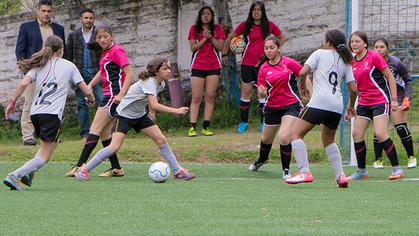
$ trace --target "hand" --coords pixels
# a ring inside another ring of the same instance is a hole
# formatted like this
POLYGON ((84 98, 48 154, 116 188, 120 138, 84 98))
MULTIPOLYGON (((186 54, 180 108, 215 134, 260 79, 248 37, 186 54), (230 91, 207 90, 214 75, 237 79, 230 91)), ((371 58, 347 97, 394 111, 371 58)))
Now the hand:
POLYGON ((114 97, 113 101, 115 104, 119 104, 121 101, 123 97, 120 92, 119 94, 114 97))
POLYGON ((6 109, 5 115, 5 119, 9 119, 12 114, 15 113, 15 108, 16 102, 11 99, 9 99, 7 108, 6 109))
POLYGON ((392 100, 391 103, 391 110, 393 111, 397 111, 398 109, 398 104, 397 100, 392 100))
POLYGON ((404 97, 402 101, 401 107, 400 107, 402 111, 406 111, 410 110, 410 98, 408 97, 404 97))
POLYGON ((149 112, 148 114, 151 119, 155 122, 156 120, 156 113, 154 112, 149 112))
POLYGON ((258 86, 257 89, 258 93, 260 96, 261 97, 266 97, 267 93, 267 88, 263 86, 258 86))
MULTIPOLYGON (((229 59, 228 55, 226 56, 222 56, 222 64, 224 65, 228 65, 228 57, 229 59)), ((223 53, 223 55, 227 55, 225 54, 223 53)))
POLYGON ((306 99, 309 100, 311 96, 310 91, 307 89, 300 89, 300 95, 301 97, 306 99))
POLYGON ((354 107, 347 107, 344 117, 345 122, 346 121, 349 121, 351 118, 356 117, 357 113, 356 115, 356 111, 354 107))
POLYGON ((95 105, 95 100, 93 96, 93 99, 90 100, 86 97, 85 99, 87 104, 92 107, 93 106, 95 105))
POLYGON ((187 114, 189 110, 189 108, 187 107, 181 107, 176 109, 176 114, 183 115, 187 114))
POLYGON ((204 37, 208 38, 206 39, 210 39, 214 36, 212 35, 210 30, 204 30, 204 37))

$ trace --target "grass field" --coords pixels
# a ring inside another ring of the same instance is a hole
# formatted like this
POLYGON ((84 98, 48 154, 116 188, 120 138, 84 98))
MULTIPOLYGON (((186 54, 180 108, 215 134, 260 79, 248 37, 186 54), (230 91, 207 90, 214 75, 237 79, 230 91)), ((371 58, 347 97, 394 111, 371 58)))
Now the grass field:
MULTIPOLYGON (((407 170, 407 178, 402 181, 391 182, 385 179, 391 171, 389 167, 383 170, 370 170, 371 178, 351 183, 348 189, 339 189, 334 186, 332 170, 328 165, 315 165, 312 169, 315 179, 314 183, 292 186, 286 185, 280 178, 279 166, 271 164, 263 167, 260 172, 254 173, 247 171, 247 164, 188 164, 184 166, 197 173, 197 179, 187 182, 172 180, 162 184, 156 184, 150 181, 147 175, 148 164, 124 163, 127 176, 119 178, 101 178, 96 175, 108 166, 103 164, 94 171, 92 180, 88 182, 78 182, 73 178, 64 178, 63 173, 69 168, 70 163, 51 163, 37 173, 33 187, 20 192, 6 190, 4 186, 0 188, 2 235, 208 235, 380 235, 419 235, 419 225, 417 221, 419 186, 419 169, 407 170)), ((21 163, 0 163, 0 175, 4 176, 11 170, 18 167, 21 163)), ((344 170, 350 174, 355 168, 349 167, 344 170)))

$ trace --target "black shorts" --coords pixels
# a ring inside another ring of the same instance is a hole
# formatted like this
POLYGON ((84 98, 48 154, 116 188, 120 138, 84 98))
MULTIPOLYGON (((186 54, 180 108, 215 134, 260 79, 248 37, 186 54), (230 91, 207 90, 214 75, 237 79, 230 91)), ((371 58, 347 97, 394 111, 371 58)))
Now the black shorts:
POLYGON ((384 115, 389 116, 390 113, 390 109, 389 104, 377 104, 379 105, 368 106, 358 105, 356 109, 357 115, 357 117, 361 117, 370 120, 368 121, 372 121, 375 117, 383 116, 384 115))
POLYGON ((281 120, 283 116, 289 116, 298 117, 302 107, 299 102, 292 104, 285 107, 279 108, 275 108, 265 107, 264 110, 264 124, 268 126, 273 126, 281 124, 281 120))
POLYGON ((102 100, 99 105, 99 108, 107 108, 108 110, 108 114, 111 118, 115 118, 116 113, 116 109, 118 105, 119 104, 115 104, 113 100, 113 97, 109 96, 104 96, 102 100))
POLYGON ((300 115, 300 119, 304 120, 312 124, 322 124, 326 126, 331 129, 336 130, 339 124, 341 118, 341 114, 335 112, 314 108, 306 106, 301 112, 300 115))
POLYGON ((398 85, 397 86, 397 96, 398 106, 402 106, 401 105, 403 101, 404 96, 405 98, 405 89, 402 87, 398 85))
POLYGON ((35 135, 43 141, 50 142, 57 142, 60 134, 61 132, 61 121, 58 117, 57 115, 49 114, 36 114, 30 116, 33 125, 35 130, 35 135))
POLYGON ((147 115, 149 114, 146 114, 141 117, 136 119, 132 119, 117 115, 116 116, 116 120, 113 127, 113 132, 120 132, 126 134, 127 134, 130 129, 133 128, 137 133, 141 131, 141 130, 149 127, 155 125, 154 121, 147 115))
POLYGON ((220 77, 221 73, 221 69, 211 70, 207 70, 191 69, 191 77, 207 78, 205 77, 209 76, 216 75, 220 77))
POLYGON ((241 65, 241 81, 244 83, 252 83, 256 84, 258 76, 258 71, 257 67, 253 66, 245 65, 241 65))

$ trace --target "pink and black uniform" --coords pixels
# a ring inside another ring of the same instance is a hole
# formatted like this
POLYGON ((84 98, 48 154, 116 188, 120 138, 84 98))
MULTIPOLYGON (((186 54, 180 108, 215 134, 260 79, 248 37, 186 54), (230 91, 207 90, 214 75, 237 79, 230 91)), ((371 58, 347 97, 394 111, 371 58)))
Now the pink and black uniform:
MULTIPOLYGON (((260 59, 264 53, 264 38, 261 25, 253 25, 250 30, 249 34, 245 36, 245 40, 247 44, 242 56, 241 73, 241 78, 244 83, 256 83, 258 73, 256 67, 260 59)), ((281 29, 273 22, 269 21, 269 33, 279 37, 282 33, 281 29)), ((241 35, 245 34, 246 22, 242 22, 235 28, 234 33, 237 35, 241 35)))
POLYGON ((388 66, 383 57, 374 51, 368 50, 363 59, 353 61, 352 68, 355 80, 356 80, 359 93, 359 97, 357 109, 357 115, 372 121, 373 117, 389 114, 389 106, 391 101, 390 96, 390 90, 386 79, 382 73, 388 66))
POLYGON ((298 62, 288 57, 282 56, 278 64, 272 65, 267 61, 261 66, 258 75, 257 87, 262 86, 267 88, 267 96, 264 111, 265 115, 265 119, 264 121, 265 125, 280 125, 282 116, 289 115, 298 117, 300 111, 302 106, 297 85, 296 77, 298 77, 302 67, 298 62))
POLYGON ((117 44, 114 44, 111 48, 103 52, 100 61, 100 73, 102 78, 103 86, 104 99, 100 103, 99 107, 105 107, 109 109, 109 116, 114 117, 117 105, 113 103, 113 99, 121 90, 125 80, 125 74, 122 69, 124 66, 129 65, 129 59, 124 48, 117 44))
MULTIPOLYGON (((218 51, 211 42, 211 40, 207 40, 197 51, 193 52, 191 64, 191 77, 197 77, 204 78, 211 75, 220 75, 221 67, 221 59, 218 51)), ((200 33, 197 33, 195 24, 190 28, 189 33, 188 40, 196 40, 197 42, 201 40, 205 37, 202 30, 200 33)), ((215 25, 213 37, 217 40, 224 40, 226 37, 224 33, 223 28, 219 25, 215 25)))

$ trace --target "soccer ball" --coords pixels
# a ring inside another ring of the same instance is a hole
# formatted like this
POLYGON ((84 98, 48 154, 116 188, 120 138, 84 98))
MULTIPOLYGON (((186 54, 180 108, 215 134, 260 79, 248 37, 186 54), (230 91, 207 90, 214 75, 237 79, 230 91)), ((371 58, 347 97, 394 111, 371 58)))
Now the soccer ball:
POLYGON ((230 42, 230 49, 233 53, 238 54, 242 54, 246 47, 246 42, 244 40, 242 36, 236 36, 238 37, 234 37, 230 42))
POLYGON ((167 164, 163 162, 154 162, 150 167, 148 173, 152 181, 158 183, 162 183, 168 180, 171 172, 169 167, 168 164, 167 164))

